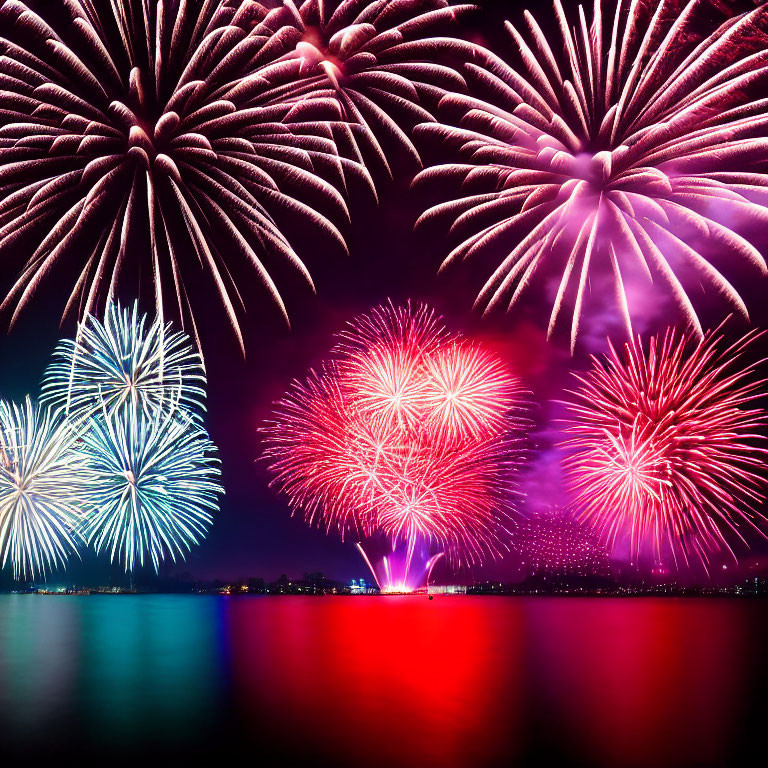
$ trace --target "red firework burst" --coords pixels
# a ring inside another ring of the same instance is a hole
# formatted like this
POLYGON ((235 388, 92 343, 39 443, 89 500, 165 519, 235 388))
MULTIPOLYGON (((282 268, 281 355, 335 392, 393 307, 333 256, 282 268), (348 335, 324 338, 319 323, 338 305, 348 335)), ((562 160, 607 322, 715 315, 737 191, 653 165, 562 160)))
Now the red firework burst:
POLYGON ((670 329, 661 337, 653 337, 646 351, 639 340, 626 344, 623 356, 612 346, 603 361, 593 357, 593 368, 577 376, 580 383, 567 407, 566 471, 576 505, 594 519, 611 544, 628 532, 633 556, 650 548, 658 560, 667 547, 687 564, 692 557, 706 565, 709 554, 724 548, 733 554, 728 541, 732 534, 741 538, 740 527, 763 519, 754 509, 764 499, 764 437, 760 433, 768 420, 765 410, 754 405, 763 382, 754 377, 755 364, 738 365, 743 352, 760 334, 752 332, 730 346, 722 344, 722 335, 712 332, 697 342, 670 329))
POLYGON ((484 349, 448 333, 430 309, 385 306, 353 322, 333 352, 333 360, 302 382, 296 382, 277 407, 274 421, 268 426, 266 457, 275 476, 273 483, 288 495, 292 508, 303 510, 309 523, 362 537, 381 531, 393 541, 425 539, 438 544, 456 562, 476 562, 501 547, 514 467, 518 463, 523 429, 523 391, 503 363, 484 349))

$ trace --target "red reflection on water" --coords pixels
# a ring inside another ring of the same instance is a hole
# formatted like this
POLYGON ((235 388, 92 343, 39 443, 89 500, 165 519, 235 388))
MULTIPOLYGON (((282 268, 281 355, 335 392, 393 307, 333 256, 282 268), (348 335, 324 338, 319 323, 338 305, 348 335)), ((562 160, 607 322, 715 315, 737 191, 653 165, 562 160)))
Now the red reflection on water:
POLYGON ((530 622, 533 637, 534 667, 541 677, 541 693, 556 722, 560 723, 571 753, 581 754, 584 762, 596 765, 634 765, 639 766, 725 764, 737 723, 747 705, 743 661, 748 655, 750 640, 743 623, 743 605, 729 601, 685 600, 561 600, 542 601, 531 605, 530 622))
POLYGON ((623 766, 721 765, 740 736, 736 730, 760 682, 749 680, 760 652, 750 643, 750 604, 731 601, 483 598, 405 596, 401 597, 235 599, 227 603, 235 692, 256 733, 269 733, 287 755, 304 754, 341 764, 470 766, 541 763, 543 756, 558 765, 623 766))
POLYGON ((232 601, 230 610, 236 686, 264 728, 284 726, 290 720, 294 739, 306 740, 308 752, 314 747, 343 761, 359 761, 365 764, 473 765, 492 757, 501 743, 515 743, 521 681, 513 664, 520 658, 519 633, 513 626, 500 645, 494 612, 489 612, 487 601, 445 597, 428 601, 424 595, 380 598, 303 598, 232 601), (498 705, 503 702, 505 719, 499 719, 498 705), (499 677, 499 663, 505 672, 499 677))

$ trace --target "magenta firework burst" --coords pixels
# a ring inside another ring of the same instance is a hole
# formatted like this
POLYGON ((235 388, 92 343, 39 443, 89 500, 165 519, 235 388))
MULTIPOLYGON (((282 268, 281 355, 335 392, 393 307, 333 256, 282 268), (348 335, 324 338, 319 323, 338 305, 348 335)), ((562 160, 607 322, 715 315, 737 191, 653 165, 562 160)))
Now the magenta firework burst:
POLYGON ((710 554, 720 549, 732 551, 728 542, 746 526, 755 528, 762 517, 755 510, 765 495, 765 430, 768 414, 754 403, 764 384, 755 377, 755 364, 741 364, 742 355, 758 334, 753 332, 728 346, 718 333, 709 333, 700 342, 671 330, 644 347, 639 340, 627 344, 622 355, 613 346, 603 359, 594 358, 591 370, 578 375, 579 385, 566 404, 568 411, 565 468, 576 506, 594 521, 611 544, 628 535, 632 555, 650 552, 658 558, 670 550, 677 560, 707 562, 710 554))
POLYGON ((445 124, 427 123, 416 130, 457 147, 456 161, 424 170, 418 179, 439 181, 443 201, 447 181, 461 186, 452 198, 427 210, 421 220, 447 218, 458 245, 445 258, 443 266, 484 253, 498 265, 480 291, 476 304, 487 309, 513 306, 533 283, 541 285, 550 303, 549 333, 569 305, 571 346, 575 343, 592 282, 615 285, 617 310, 631 339, 631 317, 644 311, 647 293, 663 289, 673 297, 691 327, 701 336, 701 326, 688 291, 703 282, 745 315, 748 309, 732 283, 741 268, 765 275, 767 266, 756 244, 768 221, 768 103, 764 97, 768 83, 768 5, 725 20, 720 3, 676 0, 662 2, 618 0, 605 17, 601 0, 596 0, 590 25, 581 6, 577 17, 568 19, 559 0, 554 1, 559 33, 549 40, 531 13, 525 12, 526 32, 507 24, 518 60, 514 65, 487 51, 483 64, 468 63, 465 71, 472 95, 444 96, 445 124))
POLYGON ((359 537, 381 532, 393 542, 432 542, 456 563, 474 563, 503 546, 508 505, 513 501, 512 475, 519 458, 525 424, 521 416, 525 398, 518 382, 503 362, 483 348, 446 331, 440 319, 427 308, 395 307, 387 305, 353 321, 326 364, 303 381, 295 382, 276 408, 274 420, 267 429, 267 458, 277 487, 287 494, 293 509, 302 509, 310 523, 359 537))

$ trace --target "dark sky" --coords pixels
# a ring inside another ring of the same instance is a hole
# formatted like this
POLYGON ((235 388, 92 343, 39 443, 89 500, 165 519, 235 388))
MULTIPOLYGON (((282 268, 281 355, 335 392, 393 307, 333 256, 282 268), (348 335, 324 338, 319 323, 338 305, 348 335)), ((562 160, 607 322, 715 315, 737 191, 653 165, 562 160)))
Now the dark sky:
MULTIPOLYGON (((352 200, 352 227, 348 230, 349 256, 288 228, 289 237, 299 237, 299 252, 310 266, 317 285, 317 296, 298 283, 283 291, 293 325, 288 330, 267 298, 251 285, 254 275, 243 274, 250 312, 243 322, 247 355, 243 360, 214 296, 196 307, 204 310, 203 343, 208 369, 209 431, 220 449, 226 495, 210 535, 176 571, 188 571, 199 578, 276 577, 281 573, 295 575, 318 570, 340 580, 368 575, 353 545, 308 528, 300 518, 291 518, 285 501, 268 488, 265 468, 257 462, 260 451, 259 431, 272 401, 279 397, 291 379, 319 362, 333 343, 333 335, 350 318, 384 300, 425 299, 446 317, 450 326, 491 343, 511 361, 540 405, 534 417, 543 425, 550 413, 547 401, 560 395, 570 367, 584 365, 586 346, 597 343, 589 333, 572 361, 564 338, 545 343, 542 314, 524 306, 513 316, 481 320, 471 309, 479 279, 488 273, 472 275, 459 270, 438 278, 435 269, 449 248, 443 228, 414 233, 412 224, 426 203, 421 194, 408 189, 415 168, 401 165, 391 183, 379 176, 380 204, 359 193, 352 200)), ((53 283, 44 288, 10 334, 0 336, 0 395, 13 399, 36 393, 39 380, 57 339, 74 331, 71 320, 59 328, 59 315, 68 294, 53 283)), ((511 49, 500 23, 505 17, 519 23, 524 5, 509 3, 484 3, 462 30, 464 37, 485 42, 502 54, 511 49)), ((120 570, 88 557, 86 566, 73 565, 71 573, 107 581, 120 570)), ((739 284, 758 324, 766 325, 765 301, 755 301, 766 285, 739 284)), ((510 561, 474 573, 475 577, 506 577, 516 566, 510 561)), ((704 319, 720 317, 723 307, 702 301, 704 319)), ((540 20, 550 16, 547 4, 535 9, 540 20)), ((424 146, 427 159, 437 149, 424 146)), ((1 288, 10 279, 6 271, 1 288)))

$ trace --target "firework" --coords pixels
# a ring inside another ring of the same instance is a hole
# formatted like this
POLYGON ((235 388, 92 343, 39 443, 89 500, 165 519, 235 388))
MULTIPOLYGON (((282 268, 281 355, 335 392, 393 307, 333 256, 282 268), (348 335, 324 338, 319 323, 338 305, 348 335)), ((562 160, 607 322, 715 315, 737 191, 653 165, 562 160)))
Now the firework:
POLYGON ((609 572, 609 554, 597 533, 588 522, 578 520, 572 510, 557 508, 534 514, 520 522, 514 533, 513 542, 519 551, 530 575, 582 576, 605 575, 609 572))
POLYGON ((342 154, 364 161, 369 157, 389 172, 388 147, 393 145, 419 164, 419 156, 409 135, 416 124, 432 119, 431 107, 448 91, 464 90, 465 82, 454 65, 474 56, 475 47, 454 37, 438 35, 442 28, 458 29, 457 22, 474 6, 449 4, 446 0, 401 0, 397 3, 306 0, 297 4, 282 2, 265 16, 253 33, 267 37, 253 64, 251 75, 231 90, 222 92, 221 98, 235 98, 248 107, 292 105, 291 119, 316 121, 318 110, 337 114, 341 119, 332 130, 334 142, 342 154))
POLYGON ((505 513, 512 494, 510 479, 518 459, 523 429, 523 394, 516 379, 488 352, 448 333, 428 309, 386 306, 354 321, 335 349, 332 360, 302 382, 296 382, 277 407, 274 423, 267 430, 267 455, 276 485, 287 494, 293 509, 303 509, 309 523, 362 537, 380 533, 394 543, 409 542, 409 560, 418 541, 436 544, 454 562, 475 562, 503 547, 505 513))
POLYGON ((23 406, 0 401, 0 550, 4 567, 10 560, 15 578, 44 576, 47 571, 65 563, 70 554, 76 552, 79 539, 75 531, 81 515, 80 502, 82 495, 82 463, 72 450, 78 434, 66 423, 27 399, 23 406))
POLYGON ((386 594, 394 594, 411 593, 428 587, 432 571, 437 563, 443 556, 442 552, 433 555, 430 551, 429 542, 421 541, 412 546, 410 542, 405 542, 388 547, 389 552, 373 562, 369 554, 359 541, 356 546, 368 567, 381 593, 386 594))
POLYGON ((131 310, 121 308, 120 303, 109 303, 106 309, 103 323, 91 314, 79 326, 76 340, 64 340, 58 346, 44 377, 42 388, 42 400, 53 408, 62 407, 73 419, 86 418, 107 409, 111 410, 129 403, 149 411, 159 408, 172 409, 180 405, 199 418, 204 408, 206 378, 200 357, 185 333, 172 332, 170 324, 164 324, 159 317, 150 323, 145 315, 140 315, 135 302, 131 310))
POLYGON ((212 521, 212 513, 218 510, 218 496, 224 492, 218 480, 219 470, 214 447, 204 430, 181 411, 144 411, 130 403, 120 408, 102 412, 102 417, 93 419, 88 430, 83 435, 79 453, 88 474, 87 490, 84 496, 84 515, 80 528, 83 538, 99 552, 108 551, 112 561, 121 561, 127 571, 151 562, 156 571, 166 556, 183 559, 189 549, 203 538, 212 521))
POLYGON ((676 560, 707 562, 709 554, 722 549, 733 554, 728 539, 741 536, 740 527, 753 527, 762 518, 754 510, 764 497, 764 467, 766 450, 761 432, 766 424, 766 412, 753 403, 763 384, 754 377, 755 364, 741 364, 740 359, 757 334, 751 333, 728 347, 717 333, 709 333, 700 342, 671 330, 651 340, 647 350, 639 340, 626 344, 623 356, 612 347, 604 360, 594 358, 591 370, 578 375, 579 384, 567 406, 566 471, 576 506, 592 518, 611 544, 628 534, 633 556, 651 549, 657 560, 670 549, 676 560))
POLYGON ((383 426, 416 425, 421 414, 423 390, 428 378, 424 376, 423 365, 448 337, 435 314, 425 304, 418 307, 386 305, 375 309, 368 315, 356 319, 349 330, 341 333, 338 349, 343 378, 354 394, 356 409, 362 412, 372 424, 383 426))
POLYGON ((754 241, 768 220, 768 176, 765 159, 768 142, 768 113, 764 96, 767 82, 768 5, 716 25, 717 10, 697 1, 664 3, 618 0, 613 18, 604 20, 601 1, 596 2, 590 27, 580 6, 578 19, 571 26, 559 1, 554 2, 561 38, 550 43, 533 17, 526 12, 527 34, 507 24, 520 60, 518 69, 488 51, 483 65, 466 64, 468 82, 489 98, 452 94, 443 98, 441 107, 459 117, 450 124, 426 124, 416 129, 455 146, 461 160, 424 170, 418 179, 461 184, 458 195, 427 210, 420 221, 447 218, 459 243, 444 260, 443 266, 484 253, 501 262, 481 289, 476 304, 486 309, 513 305, 537 281, 552 301, 548 332, 552 333, 565 305, 571 306, 570 335, 573 348, 591 282, 614 284, 617 308, 631 339, 631 317, 644 309, 640 299, 657 285, 667 290, 699 336, 702 328, 685 286, 706 283, 745 315, 745 303, 721 269, 745 264, 758 276, 766 273, 766 264, 754 241))
POLYGON ((291 116, 296 106, 289 103, 244 108, 237 94, 253 80, 244 64, 269 45, 262 25, 268 10, 254 2, 158 3, 124 0, 111 3, 71 0, 47 21, 19 0, 0 2, 0 52, 3 60, 0 100, 0 250, 31 244, 33 251, 3 306, 15 306, 13 320, 34 294, 38 286, 64 259, 75 278, 67 307, 88 314, 131 275, 151 274, 159 314, 172 306, 197 334, 188 288, 192 277, 202 272, 214 287, 242 347, 238 316, 242 303, 235 277, 241 266, 252 270, 285 314, 283 301, 271 274, 275 262, 285 262, 312 284, 309 273, 277 223, 293 216, 346 248, 335 222, 347 220, 347 209, 340 192, 346 174, 364 174, 359 162, 341 158, 326 124, 337 115, 319 115, 296 126, 291 116))

